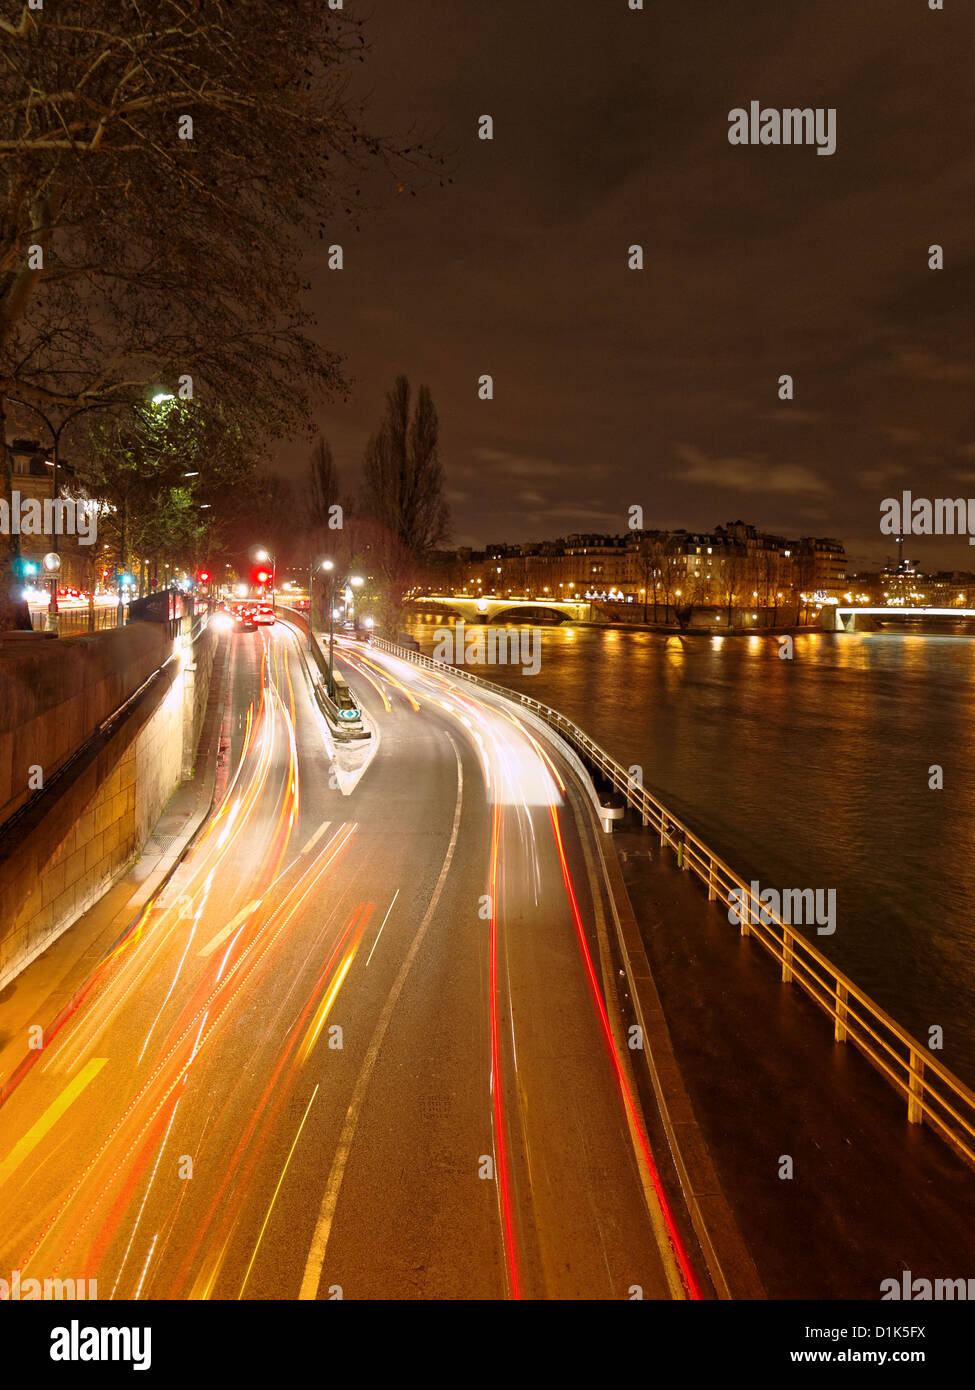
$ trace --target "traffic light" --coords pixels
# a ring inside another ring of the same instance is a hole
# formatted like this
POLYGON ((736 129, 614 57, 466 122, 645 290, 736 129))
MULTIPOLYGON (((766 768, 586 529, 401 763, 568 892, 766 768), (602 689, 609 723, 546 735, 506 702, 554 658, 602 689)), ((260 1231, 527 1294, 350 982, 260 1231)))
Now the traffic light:
POLYGON ((207 584, 211 577, 209 572, 205 570, 202 570, 199 575, 199 582, 202 584, 207 584))

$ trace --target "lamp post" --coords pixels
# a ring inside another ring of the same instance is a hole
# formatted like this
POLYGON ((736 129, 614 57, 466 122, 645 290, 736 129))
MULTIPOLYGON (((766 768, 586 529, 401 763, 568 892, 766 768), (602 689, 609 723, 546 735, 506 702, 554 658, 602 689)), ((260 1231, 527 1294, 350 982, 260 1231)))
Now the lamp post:
MULTIPOLYGON (((310 652, 314 649, 313 628, 313 579, 316 566, 314 561, 310 561, 309 575, 309 600, 308 623, 308 648, 310 652)), ((334 567, 332 560, 325 560, 317 567, 325 571, 332 571, 334 567)))
MULTIPOLYGON (((330 573, 328 608, 329 624, 329 656, 327 692, 330 698, 334 698, 334 681, 333 672, 334 654, 333 631, 335 580, 335 571, 333 561, 324 561, 322 567, 330 573)), ((349 576, 343 583, 347 586, 361 587, 365 580, 358 576, 349 576)))

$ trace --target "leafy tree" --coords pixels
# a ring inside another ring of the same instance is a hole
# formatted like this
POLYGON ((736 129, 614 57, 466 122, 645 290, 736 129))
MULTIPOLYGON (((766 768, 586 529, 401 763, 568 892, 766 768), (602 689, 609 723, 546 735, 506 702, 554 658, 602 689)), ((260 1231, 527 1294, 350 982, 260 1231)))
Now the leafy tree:
POLYGON ((253 474, 258 456, 240 422, 191 402, 172 401, 156 405, 142 405, 97 418, 90 426, 87 455, 76 471, 79 490, 104 502, 99 529, 114 541, 122 570, 130 570, 134 556, 141 560, 140 590, 144 590, 149 561, 156 570, 162 561, 191 569, 220 551, 222 538, 246 502, 248 480, 253 474))

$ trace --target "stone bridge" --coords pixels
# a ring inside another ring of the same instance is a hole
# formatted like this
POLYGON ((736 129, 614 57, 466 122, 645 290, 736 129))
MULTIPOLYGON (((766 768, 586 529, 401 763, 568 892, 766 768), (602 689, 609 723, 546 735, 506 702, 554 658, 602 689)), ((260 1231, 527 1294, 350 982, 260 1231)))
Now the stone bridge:
POLYGON ((516 623, 528 620, 526 614, 545 614, 555 620, 580 622, 585 620, 590 606, 588 601, 567 601, 538 598, 507 598, 491 595, 476 598, 444 595, 422 595, 409 600, 420 609, 453 613, 469 622, 493 623, 501 619, 516 623))

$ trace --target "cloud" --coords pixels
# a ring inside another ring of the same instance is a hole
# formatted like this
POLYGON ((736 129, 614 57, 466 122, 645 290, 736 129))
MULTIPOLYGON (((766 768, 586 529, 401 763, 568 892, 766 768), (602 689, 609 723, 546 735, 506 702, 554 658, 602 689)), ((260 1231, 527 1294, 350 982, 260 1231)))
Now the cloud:
POLYGON ((963 384, 975 381, 975 365, 969 361, 948 361, 929 350, 900 349, 885 367, 887 373, 911 378, 919 381, 963 384))
POLYGON ((686 467, 674 475, 681 481, 712 485, 734 491, 753 493, 778 493, 796 495, 816 495, 829 494, 832 490, 825 480, 803 465, 786 463, 768 463, 760 457, 737 457, 709 458, 692 445, 678 445, 676 454, 686 467))
POLYGON ((824 419, 823 413, 794 407, 784 407, 764 414, 761 418, 775 422, 783 422, 797 424, 803 424, 818 423, 824 419))
POLYGON ((889 462, 885 462, 873 467, 859 469, 856 474, 856 481, 864 491, 883 490, 895 481, 911 471, 906 464, 889 462))
POLYGON ((904 446, 917 446, 923 443, 925 438, 924 434, 918 429, 896 426, 881 426, 879 433, 892 443, 904 446))

